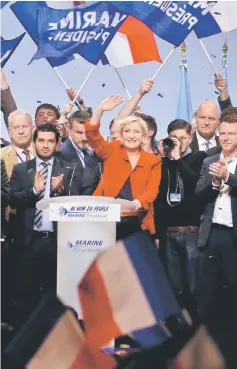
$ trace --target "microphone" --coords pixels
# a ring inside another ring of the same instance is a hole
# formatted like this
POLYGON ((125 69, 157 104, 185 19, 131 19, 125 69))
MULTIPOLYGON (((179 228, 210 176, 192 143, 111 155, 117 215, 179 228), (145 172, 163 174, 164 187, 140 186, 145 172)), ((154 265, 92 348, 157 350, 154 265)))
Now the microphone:
POLYGON ((74 165, 73 169, 72 174, 69 185, 69 197, 71 194, 71 188, 72 182, 74 175, 77 164, 78 163, 74 163, 74 165))
POLYGON ((102 168, 102 164, 100 163, 98 163, 98 165, 100 176, 102 188, 102 195, 104 198, 104 184, 103 177, 102 168))

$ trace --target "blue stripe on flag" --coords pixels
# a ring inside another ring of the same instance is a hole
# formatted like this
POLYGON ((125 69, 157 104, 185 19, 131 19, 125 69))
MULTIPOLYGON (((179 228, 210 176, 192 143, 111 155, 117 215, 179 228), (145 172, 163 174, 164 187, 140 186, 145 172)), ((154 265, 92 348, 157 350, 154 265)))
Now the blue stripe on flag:
POLYGON ((10 2, 7 1, 1 1, 1 9, 8 3, 10 2))
POLYGON ((23 33, 23 34, 14 39, 10 40, 4 40, 1 36, 1 67, 5 67, 4 66, 7 62, 19 44, 24 36, 25 36, 26 32, 23 33))
POLYGON ((148 236, 143 233, 138 233, 125 239, 124 244, 133 266, 139 279, 145 294, 149 301, 152 310, 158 322, 161 320, 166 320, 169 316, 181 314, 181 309, 178 304, 175 297, 170 284, 166 275, 162 264, 158 256, 156 247, 148 236), (140 270, 143 271, 141 276, 140 270))
POLYGON ((159 346, 165 342, 168 338, 168 337, 160 325, 156 325, 154 326, 145 328, 137 331, 132 331, 131 336, 135 338, 135 339, 142 347, 146 347, 146 348, 155 346, 159 346))

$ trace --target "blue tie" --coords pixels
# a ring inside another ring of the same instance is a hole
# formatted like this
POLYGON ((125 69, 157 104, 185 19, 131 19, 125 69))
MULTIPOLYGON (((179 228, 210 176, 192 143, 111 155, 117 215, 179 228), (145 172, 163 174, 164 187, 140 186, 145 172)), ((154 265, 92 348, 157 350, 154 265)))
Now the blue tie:
POLYGON ((211 143, 210 141, 206 141, 205 144, 206 147, 205 152, 206 152, 210 149, 211 143))

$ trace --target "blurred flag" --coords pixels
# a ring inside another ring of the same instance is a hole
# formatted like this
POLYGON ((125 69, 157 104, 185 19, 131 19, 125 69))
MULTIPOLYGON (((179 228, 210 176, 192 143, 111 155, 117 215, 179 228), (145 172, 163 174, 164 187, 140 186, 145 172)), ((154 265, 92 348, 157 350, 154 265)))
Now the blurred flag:
MULTIPOLYGON (((219 1, 217 2, 200 2, 201 6, 206 14, 202 21, 198 22, 195 28, 195 32, 198 38, 207 37, 218 33, 231 31, 237 28, 237 3, 228 1, 219 1)), ((198 6, 195 1, 193 6, 198 6)))
MULTIPOLYGON (((11 9, 22 25, 26 30, 37 46, 38 46, 38 42, 37 21, 37 11, 42 8, 48 9, 47 5, 45 1, 19 1, 11 5, 11 9)), ((74 59, 74 56, 64 57, 60 57, 54 58, 46 58, 52 67, 56 67, 57 66, 62 65, 74 59)))
POLYGON ((150 238, 146 234, 139 233, 127 238, 101 253, 91 265, 78 287, 79 295, 84 317, 86 336, 92 347, 100 347, 108 343, 111 339, 128 333, 143 347, 159 346, 168 339, 169 333, 165 327, 164 321, 171 316, 180 316, 181 322, 185 323, 180 308, 175 298, 161 263, 158 257, 156 248, 150 238))
POLYGON ((180 66, 180 79, 179 86, 177 103, 176 110, 176 114, 175 118, 178 119, 182 119, 190 123, 192 122, 193 116, 191 97, 189 86, 187 70, 187 64, 182 63, 180 66))
POLYGON ((209 334, 205 326, 202 326, 180 352, 177 357, 174 361, 169 367, 169 369, 216 369, 226 369, 225 362, 223 357, 220 351, 209 334))
POLYGON ((98 2, 86 8, 74 8, 66 10, 62 10, 47 8, 43 8, 39 9, 37 19, 37 26, 39 38, 38 50, 32 60, 39 59, 45 57, 67 57, 77 53, 93 64, 97 64, 109 44, 113 38, 118 29, 127 17, 114 9, 109 2, 98 2))
POLYGON ((10 2, 7 1, 1 1, 1 9, 8 3, 10 2))
MULTIPOLYGON (((135 17, 144 23, 158 36, 176 46, 179 46, 182 42, 200 21, 203 21, 205 17, 205 10, 203 11, 203 2, 177 1, 168 2, 158 1, 160 2, 152 1, 112 1, 111 5, 128 15, 135 17)), ((212 6, 215 2, 211 2, 212 6)))
POLYGON ((116 34, 107 48, 101 60, 103 64, 109 64, 117 68, 132 64, 134 64, 152 61, 162 62, 159 53, 156 42, 155 37, 152 31, 143 23, 135 18, 128 16, 127 18, 116 34))
POLYGON ((86 342, 85 337, 73 313, 69 310, 54 296, 46 296, 41 302, 36 311, 32 314, 27 322, 19 331, 7 347, 4 353, 4 358, 9 368, 43 369, 41 368, 60 369, 112 369, 116 367, 116 363, 114 359, 108 356, 99 350, 95 351, 86 342))
POLYGON ((21 41, 25 35, 26 33, 24 32, 23 34, 14 39, 10 40, 3 40, 5 39, 1 38, 1 67, 5 67, 4 66, 11 56, 21 41))

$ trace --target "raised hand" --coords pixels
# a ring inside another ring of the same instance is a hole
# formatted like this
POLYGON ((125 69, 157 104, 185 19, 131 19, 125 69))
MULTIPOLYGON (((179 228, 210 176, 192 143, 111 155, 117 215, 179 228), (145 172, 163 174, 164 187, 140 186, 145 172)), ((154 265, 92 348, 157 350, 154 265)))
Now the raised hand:
POLYGON ((34 184, 34 190, 38 193, 39 193, 43 190, 44 186, 44 176, 41 174, 42 170, 43 169, 39 169, 36 173, 35 175, 34 184))
POLYGON ((227 83, 224 77, 223 78, 220 74, 216 74, 218 75, 215 75, 215 86, 219 92, 220 92, 224 91, 227 87, 227 83))
POLYGON ((108 97, 101 102, 98 107, 102 112, 107 111, 109 111, 113 109, 117 106, 121 104, 123 102, 123 98, 119 95, 113 95, 108 97))
POLYGON ((139 94, 142 96, 143 96, 150 91, 153 85, 154 81, 150 79, 146 80, 143 81, 139 90, 139 94))

